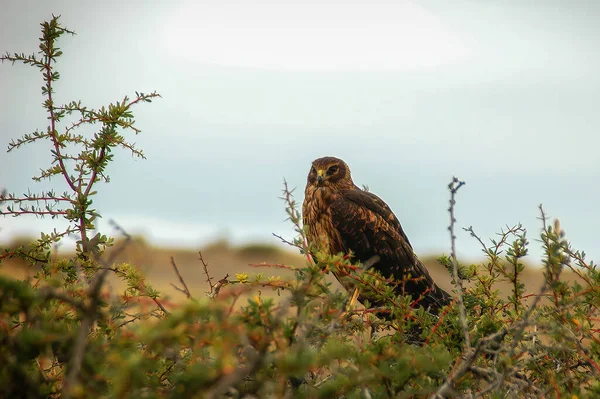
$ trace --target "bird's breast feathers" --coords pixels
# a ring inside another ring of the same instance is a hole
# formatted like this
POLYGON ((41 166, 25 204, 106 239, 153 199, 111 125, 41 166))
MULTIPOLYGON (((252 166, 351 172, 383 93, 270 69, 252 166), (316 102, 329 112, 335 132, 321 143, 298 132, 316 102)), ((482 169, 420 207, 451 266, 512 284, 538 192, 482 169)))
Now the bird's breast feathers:
POLYGON ((330 205, 340 195, 326 188, 308 187, 305 193, 305 200, 303 206, 303 224, 308 227, 307 233, 309 241, 314 243, 334 254, 344 250, 339 232, 333 226, 330 205))

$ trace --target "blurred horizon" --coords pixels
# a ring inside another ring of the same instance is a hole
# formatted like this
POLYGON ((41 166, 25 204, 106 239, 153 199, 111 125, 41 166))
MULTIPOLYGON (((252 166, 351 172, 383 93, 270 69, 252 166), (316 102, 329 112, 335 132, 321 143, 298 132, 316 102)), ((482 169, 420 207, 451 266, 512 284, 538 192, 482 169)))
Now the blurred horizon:
MULTIPOLYGON (((367 186, 394 210, 418 255, 450 252, 447 184, 454 175, 467 183, 457 195, 458 252, 462 258, 477 259, 482 255, 479 243, 460 228, 472 226, 485 241, 507 225, 522 223, 528 230, 533 264, 541 252, 537 237, 541 227, 537 206, 542 203, 550 218, 558 217, 574 247, 585 251, 591 259, 600 260, 597 201, 600 194, 600 134, 600 79, 599 26, 600 3, 550 0, 542 3, 506 2, 434 1, 275 2, 199 1, 104 3, 23 0, 6 2, 0 15, 0 52, 37 52, 40 22, 60 13, 62 24, 78 33, 74 37, 63 36, 59 44, 64 53, 57 67, 62 76, 56 87, 56 102, 80 100, 87 106, 100 107, 137 91, 158 91, 163 98, 133 109, 141 135, 128 137, 144 151, 148 160, 131 159, 128 153, 119 151, 108 170, 112 183, 100 186, 93 203, 104 217, 98 227, 103 234, 112 234, 107 221, 112 218, 129 233, 145 235, 149 242, 192 248, 226 237, 234 243, 278 243, 272 232, 291 239, 295 234, 279 197, 286 178, 301 206, 306 175, 314 158, 332 154, 348 162, 356 185, 367 186)), ((41 76, 34 67, 0 64, 0 145, 45 126, 46 117, 41 106, 41 76)), ((64 188, 59 180, 35 184, 30 178, 51 160, 47 144, 39 143, 0 155, 0 188, 16 194, 64 188)), ((0 218, 0 242, 58 227, 56 219, 0 218)))

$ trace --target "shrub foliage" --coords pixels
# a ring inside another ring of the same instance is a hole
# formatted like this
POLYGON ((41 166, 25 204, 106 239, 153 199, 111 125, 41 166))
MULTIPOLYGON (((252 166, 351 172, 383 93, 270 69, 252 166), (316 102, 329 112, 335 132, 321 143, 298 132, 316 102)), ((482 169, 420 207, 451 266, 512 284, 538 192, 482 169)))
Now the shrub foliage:
POLYGON ((503 230, 496 239, 486 243, 470 227, 468 231, 480 243, 486 259, 481 264, 461 265, 455 259, 454 217, 455 195, 463 183, 455 179, 450 183, 451 255, 439 259, 453 275, 455 301, 435 318, 416 303, 393 294, 392 285, 403 283, 361 268, 346 255, 331 256, 307 244, 294 197, 286 184, 283 199, 297 238, 287 242, 307 257, 304 265, 271 265, 273 272, 214 277, 201 259, 211 292, 201 298, 191 295, 173 260, 174 276, 182 293, 181 303, 167 305, 134 264, 115 264, 116 255, 128 242, 128 235, 117 226, 117 233, 126 235, 120 242, 94 231, 99 212, 93 208, 93 199, 103 182, 110 181, 106 171, 119 147, 141 158, 144 154, 125 138, 140 131, 134 126, 132 107, 158 97, 158 93, 139 93, 95 110, 75 101, 61 106, 54 103, 54 84, 60 77, 55 65, 62 53, 57 44, 64 34, 72 34, 55 17, 43 23, 38 54, 6 54, 0 59, 38 67, 43 79, 42 93, 49 126, 9 143, 9 152, 32 142, 46 140, 53 160, 34 180, 50 179, 66 191, 1 195, 1 213, 6 216, 36 215, 68 220, 69 228, 44 234, 35 242, 2 251, 0 261, 19 257, 29 262, 34 273, 24 281, 0 274, 0 397, 140 397, 367 397, 487 397, 599 397, 599 338, 600 272, 582 253, 571 248, 558 222, 549 222, 540 206, 544 277, 537 292, 527 293, 521 278, 529 244, 525 229, 519 225, 503 230), (376 308, 355 306, 348 293, 334 290, 324 276, 332 269, 355 280, 360 290, 368 291, 387 306, 376 308), (73 256, 51 256, 52 246, 68 235, 78 238, 73 256), (112 295, 104 286, 109 273, 124 281, 126 290, 112 295), (508 281, 512 288, 509 296, 502 295, 496 284, 508 281), (292 269, 294 278, 278 278, 276 268, 292 269), (565 281, 562 271, 568 268, 578 276, 577 281, 565 281), (259 295, 268 288, 278 292, 277 300, 259 295), (83 134, 85 126, 97 129, 92 135, 83 134))

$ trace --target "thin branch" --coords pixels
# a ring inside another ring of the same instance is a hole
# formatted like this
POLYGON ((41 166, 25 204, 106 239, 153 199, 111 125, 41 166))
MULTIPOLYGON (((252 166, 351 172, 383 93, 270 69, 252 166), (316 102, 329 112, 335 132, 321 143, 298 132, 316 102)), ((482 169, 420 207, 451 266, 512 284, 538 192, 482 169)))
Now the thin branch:
POLYGON ((192 298, 191 294, 183 278, 180 273, 176 264, 173 257, 171 255, 170 261, 171 259, 171 264, 180 281, 184 288, 182 289, 173 284, 171 284, 175 289, 185 294, 188 299, 192 298))
MULTIPOLYGON (((286 239, 282 237, 282 236, 275 233, 272 233, 272 235, 282 241, 283 243, 296 248, 300 249, 301 251, 305 250, 305 247, 302 245, 304 244, 297 244, 286 239)), ((309 252, 306 253, 310 253, 310 250, 309 252)), ((309 250, 307 249, 306 249, 307 251, 309 250)))
POLYGON ((115 220, 111 219, 110 218, 108 222, 111 227, 124 236, 125 236, 126 240, 129 241, 133 238, 132 237, 127 231, 125 231, 123 227, 118 224, 115 220))
POLYGON ((450 224, 448 228, 451 236, 451 253, 453 278, 455 282, 455 289, 457 296, 457 301, 460 321, 465 341, 465 346, 467 350, 471 348, 469 329, 466 317, 466 311, 462 295, 463 291, 462 279, 459 275, 458 270, 458 264, 456 256, 456 238, 454 229, 456 221, 454 213, 455 203, 456 205, 455 196, 457 192, 465 183, 454 177, 448 187, 451 194, 449 211, 450 215, 450 224))
POLYGON ((162 304, 156 297, 150 297, 152 300, 160 309, 167 317, 168 315, 169 317, 170 313, 162 304))
POLYGON ((286 180, 284 180, 283 196, 279 198, 283 199, 286 204, 286 211, 288 215, 288 219, 294 224, 296 232, 300 235, 300 243, 298 244, 292 243, 273 233, 274 236, 282 240, 283 242, 300 249, 306 256, 308 263, 313 263, 313 258, 304 229, 302 225, 302 217, 297 208, 296 202, 293 196, 293 191, 296 189, 290 189, 286 180))
MULTIPOLYGON (((71 179, 63 161, 64 158, 61 153, 61 146, 57 137, 57 133, 56 125, 57 119, 55 115, 55 108, 52 95, 53 90, 52 86, 53 80, 53 69, 51 64, 53 59, 49 54, 45 54, 44 60, 44 64, 46 80, 47 107, 50 117, 50 128, 49 134, 54 147, 55 159, 59 164, 61 172, 68 185, 74 192, 78 191, 74 183, 71 179)), ((52 48, 54 43, 55 38, 51 37, 44 37, 47 50, 48 49, 52 48)), ((47 32, 44 32, 44 36, 46 36, 47 32)))
POLYGON ((209 264, 204 261, 203 256, 201 251, 198 251, 199 255, 199 260, 201 261, 203 268, 205 274, 207 278, 206 281, 209 285, 210 286, 210 290, 209 294, 213 294, 213 292, 215 287, 212 281, 213 278, 210 275, 208 269, 209 264))
POLYGON ((106 276, 109 270, 105 269, 98 273, 90 285, 87 296, 90 298, 91 302, 85 313, 75 339, 73 351, 67 367, 67 374, 63 384, 63 391, 66 399, 70 398, 73 393, 73 390, 79 378, 85 350, 86 346, 86 339, 94 323, 97 311, 100 301, 100 291, 106 276))
POLYGON ((69 211, 58 210, 54 210, 46 211, 39 209, 35 209, 29 210, 25 208, 21 208, 18 210, 0 211, 0 215, 9 216, 7 215, 15 216, 29 214, 33 214, 37 216, 41 216, 42 217, 47 215, 52 216, 67 215, 69 211))

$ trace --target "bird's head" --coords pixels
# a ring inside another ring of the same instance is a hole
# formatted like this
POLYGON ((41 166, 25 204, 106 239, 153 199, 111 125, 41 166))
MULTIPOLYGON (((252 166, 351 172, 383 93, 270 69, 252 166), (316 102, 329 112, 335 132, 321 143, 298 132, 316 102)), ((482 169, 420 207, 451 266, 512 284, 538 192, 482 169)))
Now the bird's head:
POLYGON ((308 177, 307 181, 309 185, 313 185, 317 187, 332 187, 330 188, 352 187, 354 184, 352 180, 349 167, 343 160, 333 157, 322 157, 313 161, 308 177))

